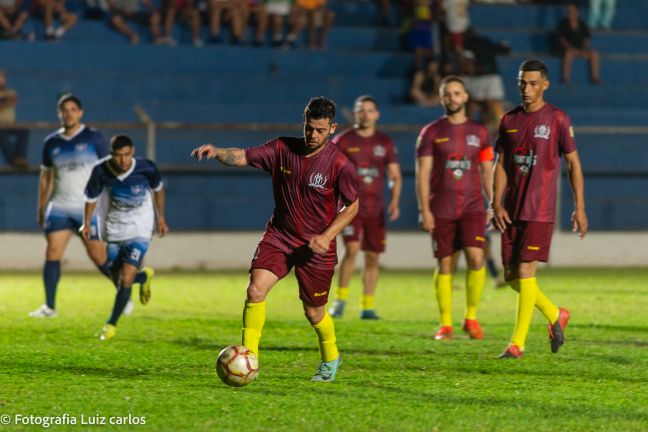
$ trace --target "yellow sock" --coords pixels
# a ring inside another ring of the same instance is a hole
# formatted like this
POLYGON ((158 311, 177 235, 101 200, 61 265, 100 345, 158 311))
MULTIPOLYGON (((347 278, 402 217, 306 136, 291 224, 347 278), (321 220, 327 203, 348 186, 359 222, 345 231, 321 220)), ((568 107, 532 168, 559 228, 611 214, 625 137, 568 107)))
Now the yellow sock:
POLYGON ((522 351, 524 348, 526 339, 530 326, 535 304, 536 296, 538 290, 536 278, 531 278, 519 279, 519 291, 517 309, 517 315, 515 327, 511 343, 517 345, 522 351))
POLYGON ((475 271, 469 269, 466 276, 466 287, 467 291, 466 296, 466 310, 465 319, 469 319, 473 320, 476 319, 477 313, 477 309, 486 278, 485 266, 480 269, 475 271))
POLYGON ((242 344, 253 352, 258 358, 259 354, 259 343, 266 316, 266 303, 265 301, 258 303, 250 303, 246 301, 244 308, 243 315, 242 344))
MULTIPOLYGON (((535 305, 543 314, 551 324, 555 323, 559 316, 559 310, 557 306, 546 297, 538 287, 536 295, 535 305)), ((519 279, 515 279, 507 282, 515 291, 519 292, 519 279)))
POLYGON ((362 308, 363 310, 367 310, 374 309, 375 307, 375 299, 374 295, 371 295, 363 294, 362 301, 362 308))
POLYGON ((336 295, 336 299, 345 301, 348 299, 349 293, 349 288, 347 287, 338 287, 337 290, 336 295))
POLYGON ((443 274, 437 273, 435 283, 438 304, 440 315, 440 321, 442 326, 452 326, 452 274, 443 274))
POLYGON ((333 320, 326 311, 324 317, 318 324, 312 325, 318 337, 319 346, 321 358, 323 362, 329 362, 338 358, 339 354, 336 342, 335 329, 333 320))

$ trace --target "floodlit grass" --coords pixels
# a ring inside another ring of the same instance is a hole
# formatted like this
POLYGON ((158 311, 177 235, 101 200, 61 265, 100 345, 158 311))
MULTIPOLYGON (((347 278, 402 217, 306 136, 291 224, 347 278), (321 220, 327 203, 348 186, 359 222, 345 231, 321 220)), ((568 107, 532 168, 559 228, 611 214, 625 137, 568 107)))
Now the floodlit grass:
POLYGON ((489 285, 484 291, 480 316, 486 336, 484 341, 470 341, 459 331, 465 297, 462 290, 454 290, 455 340, 440 342, 432 340, 438 317, 430 272, 383 272, 376 304, 383 321, 370 322, 359 321, 360 282, 355 278, 346 316, 336 322, 339 347, 344 360, 335 383, 310 383, 319 361, 315 334, 303 316, 292 275, 275 288, 268 299, 268 316, 261 344, 261 368, 259 380, 244 388, 230 388, 219 382, 213 366, 220 348, 240 341, 241 314, 247 278, 246 273, 159 273, 154 281, 152 302, 146 307, 137 305, 132 316, 121 319, 115 340, 100 342, 96 337, 111 308, 114 292, 109 282, 96 274, 63 274, 58 297, 59 318, 44 320, 31 319, 26 314, 43 302, 40 274, 7 274, 0 276, 0 415, 10 415, 12 424, 0 430, 43 430, 42 426, 14 425, 15 416, 69 416, 77 419, 77 425, 50 426, 50 430, 130 430, 428 431, 648 430, 648 316, 645 311, 648 290, 648 270, 566 270, 542 269, 538 280, 547 296, 572 312, 566 343, 560 353, 551 355, 544 318, 536 311, 523 360, 497 360, 512 333, 516 296, 511 289, 496 290, 489 285), (98 418, 125 417, 145 417, 146 425, 92 427, 78 423, 98 418))

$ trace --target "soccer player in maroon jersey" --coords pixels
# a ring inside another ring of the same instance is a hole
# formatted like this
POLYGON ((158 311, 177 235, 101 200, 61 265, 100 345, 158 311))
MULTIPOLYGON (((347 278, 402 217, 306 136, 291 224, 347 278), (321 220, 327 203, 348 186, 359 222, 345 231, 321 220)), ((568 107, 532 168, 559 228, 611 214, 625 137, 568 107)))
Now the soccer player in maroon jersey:
POLYGON ((380 116, 376 100, 372 96, 364 95, 357 98, 354 104, 355 125, 337 136, 332 140, 355 166, 359 185, 360 207, 358 215, 343 231, 345 254, 340 267, 339 282, 336 299, 329 312, 334 317, 342 317, 348 294, 348 288, 355 266, 356 257, 361 248, 364 252, 364 268, 362 276, 363 290, 361 319, 377 320, 379 318, 375 311, 374 298, 379 272, 379 254, 384 252, 386 239, 384 193, 384 179, 386 174, 391 191, 391 197, 387 210, 390 216, 389 220, 394 221, 400 216, 399 203, 402 186, 402 178, 394 144, 389 136, 377 130, 376 124, 380 116))
POLYGON ((574 200, 573 229, 583 238, 589 229, 585 208, 583 175, 570 119, 564 112, 544 100, 544 93, 549 87, 547 67, 540 60, 529 60, 520 64, 518 82, 522 104, 504 115, 500 124, 496 150, 499 156, 495 169, 493 204, 493 222, 502 233, 502 255, 506 281, 518 293, 517 316, 515 328, 511 342, 500 358, 518 358, 522 356, 533 312, 535 306, 543 313, 549 322, 549 337, 552 352, 557 352, 564 342, 564 332, 571 313, 566 309, 557 307, 539 289, 536 278, 537 261, 544 262, 548 260, 556 208, 557 183, 560 172, 560 155, 564 157, 574 200))
POLYGON ((491 198, 492 187, 493 152, 486 127, 469 119, 466 114, 467 94, 463 80, 455 75, 443 78, 440 88, 440 94, 446 115, 425 126, 419 134, 416 153, 417 159, 416 186, 422 228, 432 234, 434 254, 438 261, 438 269, 435 280, 435 285, 440 316, 440 327, 435 336, 437 340, 451 339, 453 333, 452 320, 452 292, 453 254, 463 248, 468 268, 466 279, 466 310, 462 329, 473 339, 483 339, 483 331, 477 319, 477 307, 485 282, 484 253, 486 223, 487 219, 483 191, 487 199, 491 198))
POLYGON ((359 211, 358 186, 353 165, 329 140, 337 125, 335 121, 335 103, 323 97, 311 98, 305 109, 303 120, 303 137, 296 138, 280 137, 259 146, 246 149, 234 148, 220 148, 207 144, 193 150, 192 155, 199 159, 216 159, 228 166, 252 166, 269 172, 272 178, 275 209, 252 260, 246 301, 243 313, 242 344, 258 355, 260 339, 266 316, 266 298, 272 287, 294 267, 305 314, 317 333, 322 362, 312 381, 333 382, 341 360, 337 347, 333 321, 325 308, 337 259, 335 238, 359 211), (342 210, 337 210, 340 202, 345 205, 342 210))

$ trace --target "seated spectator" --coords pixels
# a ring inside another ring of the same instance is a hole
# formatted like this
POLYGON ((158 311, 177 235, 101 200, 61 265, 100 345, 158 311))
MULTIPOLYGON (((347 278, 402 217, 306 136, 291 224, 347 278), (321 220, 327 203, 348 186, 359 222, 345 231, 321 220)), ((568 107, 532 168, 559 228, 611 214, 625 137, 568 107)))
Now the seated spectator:
POLYGON ((282 46, 284 35, 284 25, 290 15, 292 3, 292 0, 265 0, 265 7, 270 23, 272 34, 272 46, 282 46))
POLYGON ((23 37, 21 31, 23 26, 29 17, 29 13, 21 9, 22 0, 0 0, 0 36, 4 39, 22 39, 23 37))
POLYGON ((616 0, 589 0, 589 11, 588 24, 591 30, 599 28, 606 30, 610 30, 611 26, 616 10, 616 0))
MULTIPOLYGON (((265 34, 267 30, 267 20, 268 18, 265 3, 261 0, 242 0, 241 4, 242 8, 242 21, 244 24, 244 29, 251 20, 252 16, 256 27, 254 40, 253 42, 254 46, 263 46, 265 41, 265 34)), ((245 41, 246 36, 244 30, 243 35, 243 41, 245 41)))
POLYGON ((140 40, 138 33, 127 25, 127 21, 134 21, 138 24, 149 26, 153 43, 159 44, 165 42, 162 38, 160 27, 161 19, 161 15, 151 0, 108 0, 109 8, 111 13, 110 22, 118 31, 126 36, 132 44, 137 44, 140 40))
POLYGON ((292 28, 285 41, 284 47, 288 48, 295 47, 297 43, 297 38, 305 27, 307 28, 307 45, 309 49, 321 48, 325 48, 326 44, 326 37, 334 21, 335 13, 326 7, 326 0, 296 0, 293 10, 292 17, 292 28))
POLYGON ((409 95, 412 102, 423 107, 429 107, 440 105, 439 87, 442 78, 439 72, 439 68, 438 64, 434 58, 429 58, 423 68, 415 70, 413 77, 409 95))
POLYGON ((232 37, 231 42, 235 44, 241 43, 244 39, 245 26, 243 20, 243 10, 238 0, 209 0, 210 43, 220 44, 223 41, 221 31, 221 22, 224 21, 230 23, 232 37))
POLYGON ((7 86, 5 72, 0 69, 0 150, 3 154, 7 162, 12 166, 19 169, 26 169, 28 165, 26 157, 28 140, 28 130, 22 129, 12 127, 15 121, 16 114, 15 113, 18 97, 17 92, 7 86))
POLYGON ((45 38, 49 40, 60 39, 70 28, 76 24, 78 17, 75 13, 69 12, 66 8, 66 0, 32 0, 32 12, 34 16, 44 19, 45 27, 45 38), (60 26, 55 28, 54 21, 56 17, 60 22, 60 26))
POLYGON ((203 44, 200 35, 200 26, 201 22, 200 15, 192 0, 166 0, 164 7, 164 25, 165 33, 164 42, 175 47, 176 42, 173 36, 173 28, 176 16, 179 14, 182 21, 188 24, 191 32, 192 42, 195 47, 201 47, 203 44))
POLYGON ((590 71, 590 79, 593 84, 600 84, 599 60, 599 56, 598 52, 590 47, 590 32, 589 28, 585 22, 579 18, 577 5, 571 2, 567 7, 567 17, 560 22, 558 26, 557 32, 560 44, 563 50, 562 59, 562 80, 566 83, 570 83, 571 66, 574 58, 584 58, 588 60, 590 71))

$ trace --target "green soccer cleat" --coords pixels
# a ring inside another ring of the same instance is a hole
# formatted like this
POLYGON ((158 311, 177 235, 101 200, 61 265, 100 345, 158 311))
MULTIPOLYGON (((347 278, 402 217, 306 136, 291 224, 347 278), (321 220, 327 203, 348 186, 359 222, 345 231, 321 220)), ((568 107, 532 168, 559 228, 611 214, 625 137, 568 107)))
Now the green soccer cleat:
POLYGON ((102 332, 99 337, 100 341, 105 341, 113 338, 116 334, 116 326, 107 323, 102 327, 102 332))
POLYGON ((140 288, 139 292, 140 302, 142 305, 146 305, 149 301, 151 296, 151 283, 154 276, 154 272, 153 268, 149 267, 144 267, 143 270, 147 277, 144 283, 140 284, 140 288))
POLYGON ((311 381, 316 382, 333 382, 335 379, 336 373, 341 363, 341 357, 336 358, 338 359, 332 361, 326 362, 321 362, 317 372, 312 378, 311 381))

